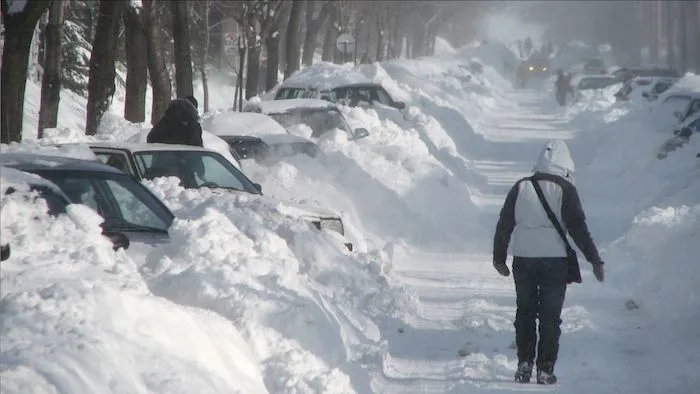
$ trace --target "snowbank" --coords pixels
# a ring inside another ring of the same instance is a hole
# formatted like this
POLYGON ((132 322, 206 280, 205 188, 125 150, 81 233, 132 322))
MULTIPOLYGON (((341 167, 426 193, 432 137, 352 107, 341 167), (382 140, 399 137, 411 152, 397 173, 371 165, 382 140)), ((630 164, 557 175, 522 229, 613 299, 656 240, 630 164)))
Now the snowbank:
POLYGON ((2 240, 11 244, 12 256, 2 263, 0 294, 0 328, 2 368, 0 375, 3 393, 41 392, 46 393, 110 392, 161 393, 184 392, 219 393, 224 392, 267 393, 256 359, 239 332, 225 319, 215 314, 191 308, 184 308, 151 294, 135 265, 124 252, 113 252, 110 242, 100 234, 101 217, 85 206, 71 206, 68 215, 49 217, 45 201, 26 198, 26 192, 2 196, 2 240))
POLYGON ((177 303, 210 310, 228 318, 239 328, 261 363, 267 389, 276 393, 333 393, 366 392, 367 372, 357 363, 375 365, 381 358, 384 347, 378 325, 383 319, 398 318, 415 307, 415 300, 393 281, 386 255, 380 252, 349 254, 332 242, 331 235, 317 232, 307 224, 280 214, 277 208, 251 196, 214 193, 207 190, 184 190, 173 180, 162 178, 147 183, 178 216, 170 231, 172 243, 151 254, 142 270, 153 292, 177 303))

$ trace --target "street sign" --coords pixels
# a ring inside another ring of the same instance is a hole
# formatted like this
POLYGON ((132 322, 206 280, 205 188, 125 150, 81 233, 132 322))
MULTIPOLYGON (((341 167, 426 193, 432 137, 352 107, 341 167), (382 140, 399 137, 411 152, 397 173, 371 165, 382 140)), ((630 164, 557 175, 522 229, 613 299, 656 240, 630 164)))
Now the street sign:
POLYGON ((336 43, 337 48, 341 53, 345 55, 349 55, 353 53, 355 48, 355 38, 351 35, 347 33, 343 33, 337 38, 336 43))

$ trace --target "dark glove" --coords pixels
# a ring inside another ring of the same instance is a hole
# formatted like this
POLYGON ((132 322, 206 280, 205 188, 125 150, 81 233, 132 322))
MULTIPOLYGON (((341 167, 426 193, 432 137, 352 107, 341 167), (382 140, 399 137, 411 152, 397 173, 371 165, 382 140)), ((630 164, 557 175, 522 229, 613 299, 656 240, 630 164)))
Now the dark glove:
POLYGON ((497 270, 499 274, 506 277, 510 275, 510 272, 506 264, 504 263, 500 263, 494 262, 493 265, 496 270, 497 270))
POLYGON ((601 262, 593 264, 593 272, 595 277, 599 282, 603 282, 604 280, 604 270, 603 263, 601 260, 601 262))

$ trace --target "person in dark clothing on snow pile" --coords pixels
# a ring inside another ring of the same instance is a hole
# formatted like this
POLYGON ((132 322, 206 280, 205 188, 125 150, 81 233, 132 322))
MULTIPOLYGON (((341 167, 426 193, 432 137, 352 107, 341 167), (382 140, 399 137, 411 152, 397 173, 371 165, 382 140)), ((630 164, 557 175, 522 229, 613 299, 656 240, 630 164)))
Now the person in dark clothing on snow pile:
POLYGON ((202 131, 197 110, 198 102, 193 96, 188 96, 183 99, 176 99, 171 101, 164 115, 156 124, 149 133, 147 137, 147 143, 160 143, 189 145, 203 147, 202 131))
POLYGON ((508 246, 513 235, 512 251, 514 256, 512 267, 516 287, 517 307, 515 321, 517 353, 519 362, 515 378, 517 382, 526 383, 530 381, 537 346, 537 384, 553 384, 557 382, 553 370, 558 354, 561 321, 560 317, 568 281, 580 282, 580 273, 576 264, 575 279, 571 279, 567 258, 573 251, 565 239, 567 231, 593 267, 593 273, 598 281, 604 281, 603 262, 589 233, 577 190, 573 183, 574 164, 567 146, 563 141, 551 141, 546 144, 534 169, 534 175, 517 181, 508 194, 500 214, 494 238, 493 253, 493 266, 502 276, 509 276, 510 272, 506 264, 508 246), (537 343, 535 319, 539 319, 539 343, 537 343))

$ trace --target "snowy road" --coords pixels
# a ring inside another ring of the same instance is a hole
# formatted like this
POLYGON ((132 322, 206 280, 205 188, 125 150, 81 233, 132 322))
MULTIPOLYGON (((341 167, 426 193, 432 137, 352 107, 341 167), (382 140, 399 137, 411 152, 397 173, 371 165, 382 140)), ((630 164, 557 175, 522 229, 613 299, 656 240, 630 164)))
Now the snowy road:
MULTIPOLYGON (((422 308, 406 327, 388 327, 383 334, 389 348, 384 360, 382 373, 376 375, 372 383, 372 391, 383 393, 493 393, 519 391, 544 391, 570 393, 697 393, 698 357, 684 346, 686 340, 664 332, 639 309, 625 309, 626 298, 594 280, 586 262, 582 260, 584 283, 569 288, 563 314, 561 349, 556 371, 560 379, 558 387, 512 384, 516 363, 513 322, 515 311, 515 294, 512 279, 500 277, 491 267, 491 228, 484 228, 482 249, 461 255, 411 252, 393 262, 402 279, 418 293, 422 308)), ((508 189, 513 181, 529 173, 533 160, 546 139, 555 138, 569 139, 576 133, 556 108, 543 106, 540 94, 533 92, 512 92, 512 99, 518 103, 518 111, 492 118, 481 130, 489 143, 476 162, 478 170, 489 179, 488 188, 476 199, 484 215, 491 217, 495 227, 497 213, 508 189)))

